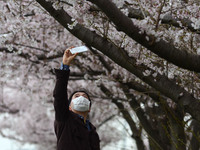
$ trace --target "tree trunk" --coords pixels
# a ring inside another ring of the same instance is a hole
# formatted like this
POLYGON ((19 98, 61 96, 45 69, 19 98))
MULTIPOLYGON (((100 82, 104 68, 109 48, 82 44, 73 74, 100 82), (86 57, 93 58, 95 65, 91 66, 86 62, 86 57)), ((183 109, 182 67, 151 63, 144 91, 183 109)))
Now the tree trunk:
POLYGON ((192 136, 190 144, 190 146, 189 150, 199 150, 200 148, 200 123, 197 121, 193 119, 191 124, 192 132, 192 136))

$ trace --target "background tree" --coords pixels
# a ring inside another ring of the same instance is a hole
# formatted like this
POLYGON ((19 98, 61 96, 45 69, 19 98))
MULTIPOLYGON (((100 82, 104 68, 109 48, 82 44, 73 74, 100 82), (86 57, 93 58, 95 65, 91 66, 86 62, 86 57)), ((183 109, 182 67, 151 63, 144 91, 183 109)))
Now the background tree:
POLYGON ((95 102, 93 106, 96 110, 91 113, 90 118, 98 127, 102 142, 102 147, 109 143, 119 141, 123 135, 115 128, 110 137, 113 126, 107 127, 108 132, 104 132, 103 124, 111 124, 110 120, 122 116, 128 124, 130 137, 135 140, 138 149, 181 150, 188 149, 195 150, 199 149, 199 123, 200 119, 199 100, 199 76, 200 68, 199 49, 200 34, 199 5, 198 1, 161 0, 149 1, 145 0, 137 1, 120 1, 100 0, 76 1, 72 0, 60 1, 55 0, 17 1, 5 1, 1 1, 1 32, 0 43, 1 71, 1 99, 0 109, 4 118, 0 126, 2 135, 21 141, 35 143, 48 149, 55 149, 55 139, 53 128, 52 90, 54 86, 53 68, 59 66, 63 51, 66 47, 86 44, 90 49, 90 53, 84 53, 78 56, 74 64, 71 68, 70 86, 70 93, 77 87, 83 87, 87 88, 95 102), (5 128, 12 129, 16 134, 7 134, 5 128), (149 142, 143 141, 147 138, 149 142))

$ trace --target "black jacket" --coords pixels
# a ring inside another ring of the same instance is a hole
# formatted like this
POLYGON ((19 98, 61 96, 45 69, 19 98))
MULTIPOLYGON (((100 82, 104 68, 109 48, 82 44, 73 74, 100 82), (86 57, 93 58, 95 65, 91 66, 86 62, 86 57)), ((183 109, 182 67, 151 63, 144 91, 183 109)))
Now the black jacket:
POLYGON ((60 70, 55 69, 56 77, 56 83, 53 95, 54 97, 55 118, 54 126, 57 139, 57 150, 100 150, 100 142, 99 137, 96 131, 96 129, 90 122, 91 130, 89 132, 83 120, 76 114, 70 111, 69 110, 69 105, 67 93, 67 87, 69 76, 70 71, 60 70))

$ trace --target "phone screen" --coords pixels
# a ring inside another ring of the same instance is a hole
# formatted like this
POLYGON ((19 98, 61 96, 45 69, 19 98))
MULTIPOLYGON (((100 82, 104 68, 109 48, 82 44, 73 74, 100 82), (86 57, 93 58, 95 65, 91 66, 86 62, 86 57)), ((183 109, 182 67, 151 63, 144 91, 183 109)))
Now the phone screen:
POLYGON ((70 51, 72 54, 84 52, 89 50, 88 49, 86 46, 79 46, 81 47, 76 47, 71 49, 70 51))

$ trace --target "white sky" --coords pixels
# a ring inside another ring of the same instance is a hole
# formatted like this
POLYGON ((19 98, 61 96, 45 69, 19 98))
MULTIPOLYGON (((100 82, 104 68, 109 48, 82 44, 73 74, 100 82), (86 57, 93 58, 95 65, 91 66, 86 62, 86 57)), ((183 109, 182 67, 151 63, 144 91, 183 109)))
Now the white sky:
POLYGON ((16 142, 16 141, 4 138, 1 136, 0 137, 0 146, 1 150, 36 150, 33 148, 36 148, 32 145, 26 144, 23 145, 18 142, 16 142))

